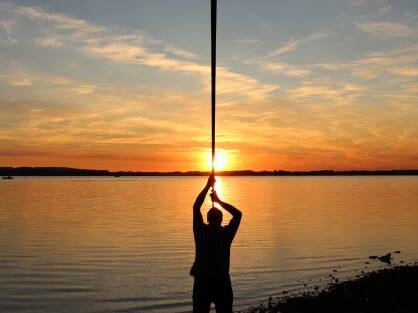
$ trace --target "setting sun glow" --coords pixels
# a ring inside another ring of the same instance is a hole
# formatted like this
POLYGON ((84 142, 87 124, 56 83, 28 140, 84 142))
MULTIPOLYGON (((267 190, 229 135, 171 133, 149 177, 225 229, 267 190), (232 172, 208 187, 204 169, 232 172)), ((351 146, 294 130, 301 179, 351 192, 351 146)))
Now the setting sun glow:
MULTIPOLYGON (((217 150, 215 156, 215 171, 220 171, 225 170, 229 162, 228 161, 228 157, 226 152, 222 150, 217 150)), ((207 155, 207 164, 210 169, 212 166, 212 159, 210 151, 207 155)))

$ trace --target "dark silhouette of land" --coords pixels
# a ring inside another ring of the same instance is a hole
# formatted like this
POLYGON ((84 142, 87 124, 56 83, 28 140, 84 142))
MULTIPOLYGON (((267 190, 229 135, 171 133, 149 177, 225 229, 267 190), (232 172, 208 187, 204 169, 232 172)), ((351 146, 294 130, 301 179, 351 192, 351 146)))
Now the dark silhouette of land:
MULTIPOLYGON (((115 171, 88 169, 82 169, 62 167, 0 167, 0 175, 3 176, 87 176, 114 176, 118 177, 129 176, 206 176, 210 175, 210 171, 172 171, 168 172, 150 171, 115 171)), ((217 171, 216 176, 361 176, 414 175, 418 175, 418 169, 401 170, 397 169, 392 170, 363 170, 341 171, 328 170, 306 171, 286 171, 282 170, 266 171, 239 170, 229 171, 217 171)))
POLYGON ((413 265, 397 266, 390 269, 385 269, 369 273, 356 279, 331 285, 329 288, 317 293, 306 293, 296 296, 290 296, 276 300, 271 299, 267 305, 263 305, 244 311, 247 313, 270 313, 274 312, 287 313, 400 313, 407 313, 418 312, 418 301, 416 285, 418 278, 418 264, 413 265))

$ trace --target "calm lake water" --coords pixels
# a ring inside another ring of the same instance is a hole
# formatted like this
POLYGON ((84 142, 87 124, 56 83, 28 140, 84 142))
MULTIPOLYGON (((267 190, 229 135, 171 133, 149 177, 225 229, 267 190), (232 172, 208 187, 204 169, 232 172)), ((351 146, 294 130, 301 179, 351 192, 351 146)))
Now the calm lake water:
MULTIPOLYGON (((89 178, 20 178, 10 181, 0 181, 0 312, 78 313, 97 312, 191 312, 192 279, 188 273, 194 257, 194 246, 192 230, 192 203, 207 179, 202 177, 89 178)), ((243 222, 232 247, 231 262, 231 275, 234 289, 236 309, 241 309, 287 290, 294 293, 318 285, 323 286, 330 280, 324 277, 332 273, 339 278, 352 277, 365 268, 369 255, 401 250, 401 254, 395 254, 395 262, 418 260, 418 177, 226 177, 218 179, 218 188, 220 195, 243 211, 243 222)), ((366 270, 383 266, 380 261, 372 261, 366 270)), ((207 202, 203 214, 210 207, 207 202)))

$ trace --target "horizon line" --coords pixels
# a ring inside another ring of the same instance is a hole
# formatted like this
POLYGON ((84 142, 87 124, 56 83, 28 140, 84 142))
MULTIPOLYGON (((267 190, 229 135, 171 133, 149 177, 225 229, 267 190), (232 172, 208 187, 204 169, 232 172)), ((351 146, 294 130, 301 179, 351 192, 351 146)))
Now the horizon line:
MULTIPOLYGON (((208 176, 211 172, 210 170, 204 171, 194 170, 182 171, 178 170, 166 171, 118 170, 114 171, 105 169, 91 169, 55 166, 51 167, 40 167, 26 166, 14 167, 0 166, 0 175, 5 176, 96 176, 94 175, 103 176, 181 176, 208 176)), ((418 168, 412 169, 395 169, 363 169, 341 170, 330 169, 310 170, 283 170, 279 169, 271 170, 253 170, 249 169, 237 170, 228 170, 216 171, 217 176, 281 176, 304 175, 314 175, 318 176, 323 175, 396 175, 418 175, 418 168)))

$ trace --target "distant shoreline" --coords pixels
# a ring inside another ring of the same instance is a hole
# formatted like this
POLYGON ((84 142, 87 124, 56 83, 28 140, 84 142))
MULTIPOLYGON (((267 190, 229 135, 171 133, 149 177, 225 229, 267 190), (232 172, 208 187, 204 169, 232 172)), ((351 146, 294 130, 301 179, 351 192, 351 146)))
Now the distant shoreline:
MULTIPOLYGON (((83 169, 60 167, 0 167, 0 176, 88 176, 113 176, 120 177, 143 176, 207 176, 211 173, 208 171, 172 171, 168 172, 148 171, 115 171, 101 170, 83 169)), ((281 170, 267 171, 238 170, 236 171, 220 171, 215 174, 218 176, 401 176, 418 176, 418 169, 402 170, 393 169, 395 170, 363 170, 341 171, 328 170, 308 171, 285 171, 281 170)))

